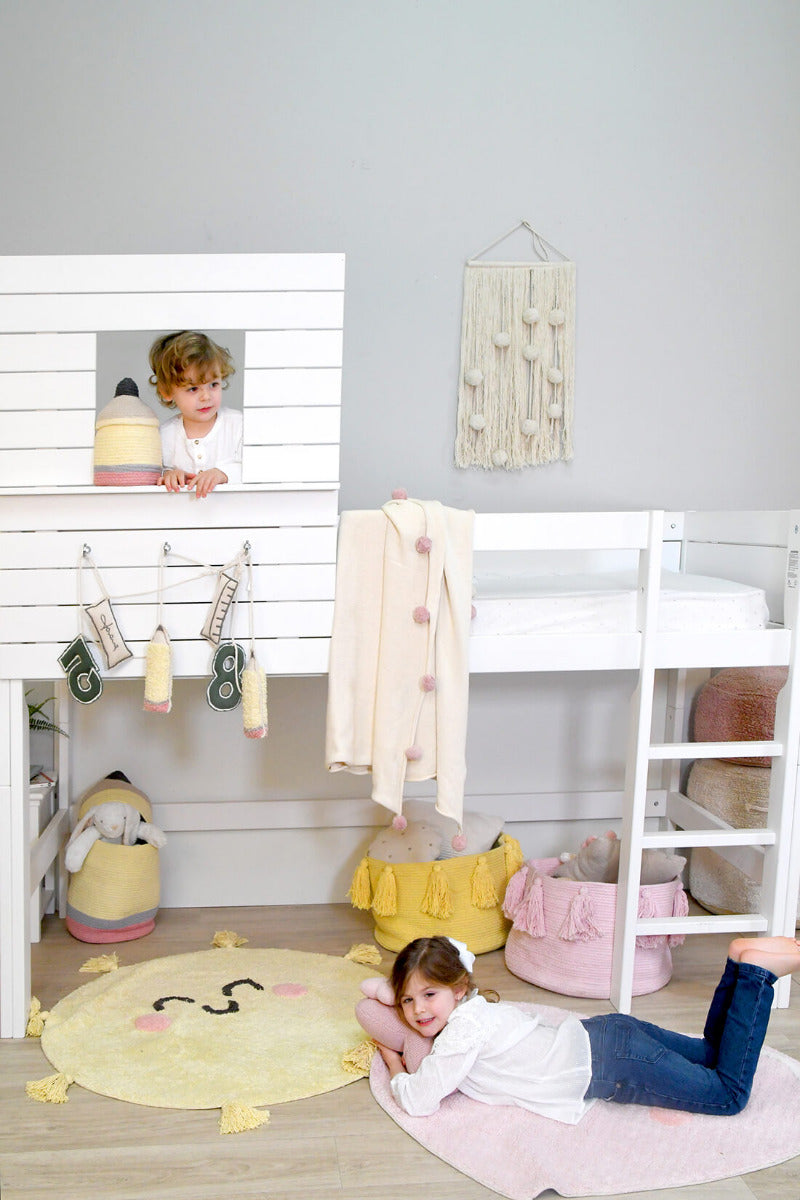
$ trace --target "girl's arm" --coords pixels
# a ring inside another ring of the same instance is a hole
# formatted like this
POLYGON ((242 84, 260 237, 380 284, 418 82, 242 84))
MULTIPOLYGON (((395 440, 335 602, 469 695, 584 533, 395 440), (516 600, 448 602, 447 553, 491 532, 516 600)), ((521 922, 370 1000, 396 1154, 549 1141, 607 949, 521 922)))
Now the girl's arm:
POLYGON ((478 1029, 460 1031, 457 1039, 448 1039, 448 1027, 437 1037, 432 1053, 424 1058, 413 1075, 400 1070, 391 1075, 390 1084, 394 1098, 403 1110, 413 1116, 426 1116, 435 1113, 443 1099, 458 1089, 460 1084, 466 1079, 480 1052, 482 1040, 478 1029), (448 1041, 456 1043, 449 1047, 448 1041), (465 1038, 464 1034, 473 1034, 465 1038))
POLYGON ((388 1069, 392 1079, 398 1074, 407 1072, 401 1053, 377 1042, 378 1049, 388 1069))

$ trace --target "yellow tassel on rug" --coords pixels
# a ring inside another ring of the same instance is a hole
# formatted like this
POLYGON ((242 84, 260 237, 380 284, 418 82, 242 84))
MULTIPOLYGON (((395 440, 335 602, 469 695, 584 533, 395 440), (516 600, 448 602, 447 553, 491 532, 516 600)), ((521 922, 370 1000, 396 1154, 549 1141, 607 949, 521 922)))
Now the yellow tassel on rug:
POLYGON ((211 943, 214 948, 236 948, 245 945, 250 940, 232 931, 222 930, 215 933, 211 943))
POLYGON ((110 953, 88 958, 79 969, 80 972, 87 973, 109 973, 119 969, 119 960, 117 952, 110 953))
POLYGON ((365 1039, 345 1054, 342 1059, 342 1066, 345 1071, 356 1076, 361 1077, 369 1075, 371 1062, 377 1047, 376 1041, 369 1039, 365 1039))
POLYGON ((25 1034, 29 1038, 37 1038, 41 1037, 44 1027, 46 1019, 50 1013, 42 1010, 40 1002, 37 997, 33 996, 31 1000, 25 1034))
POLYGON ((236 1102, 230 1102, 222 1105, 219 1128, 221 1134, 240 1133, 254 1129, 270 1122, 270 1111, 260 1111, 246 1105, 236 1102))
POLYGON ((30 1098, 42 1103, 62 1104, 67 1102, 69 1098, 67 1092, 73 1081, 68 1075, 60 1072, 39 1080, 26 1083, 26 1093, 30 1098))
POLYGON ((344 957, 348 960, 365 965, 380 965, 382 959, 379 950, 372 944, 361 943, 353 945, 344 957))

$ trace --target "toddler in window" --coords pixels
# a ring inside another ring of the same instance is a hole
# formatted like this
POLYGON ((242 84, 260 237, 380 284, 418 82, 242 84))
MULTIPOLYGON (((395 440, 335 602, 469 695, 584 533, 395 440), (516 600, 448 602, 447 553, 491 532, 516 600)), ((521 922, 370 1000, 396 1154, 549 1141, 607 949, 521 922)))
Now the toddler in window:
POLYGON ((198 498, 206 497, 219 484, 241 482, 242 437, 243 422, 241 412, 221 407, 222 392, 226 380, 235 370, 228 350, 219 346, 204 333, 193 331, 181 331, 159 337, 151 347, 149 357, 152 372, 150 383, 156 387, 161 403, 179 413, 160 427, 163 469, 160 482, 170 493, 193 488, 198 498))

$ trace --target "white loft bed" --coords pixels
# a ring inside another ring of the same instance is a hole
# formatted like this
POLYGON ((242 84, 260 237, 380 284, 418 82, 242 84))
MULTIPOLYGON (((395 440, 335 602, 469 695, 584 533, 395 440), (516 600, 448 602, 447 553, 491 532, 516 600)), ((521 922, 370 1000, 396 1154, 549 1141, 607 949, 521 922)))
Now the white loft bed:
MULTIPOLYGON (((325 674, 333 604, 338 464, 338 393, 342 330, 307 328, 315 322, 341 320, 342 256, 300 256, 0 261, 0 348, 0 445, 18 449, 0 452, 0 578, 0 963, 0 1036, 22 1036, 29 1002, 31 903, 40 906, 40 881, 51 868, 68 826, 68 744, 61 740, 59 810, 31 847, 28 835, 26 681, 55 679, 57 655, 75 634, 76 569, 83 545, 88 545, 113 595, 154 589, 159 553, 165 541, 179 554, 219 565, 249 541, 255 566, 256 628, 259 655, 269 675, 325 674), (90 485, 94 417, 93 354, 97 329, 153 326, 152 304, 159 310, 158 326, 245 327, 245 486, 221 490, 206 503, 143 488, 97 489, 90 485), (273 288, 282 295, 292 281, 303 297, 269 307, 255 291, 250 309, 239 288, 273 288), (320 316, 318 292, 338 292, 339 301, 320 316), (110 286, 140 292, 135 304, 109 293, 110 286), (208 307, 186 297, 215 284, 208 307), (282 334, 259 323, 279 319, 295 326, 282 334), (22 483, 54 471, 47 489, 22 483), (42 429, 54 450, 42 448, 42 429), (77 410, 81 422, 62 419, 77 410)), ((616 570, 638 558, 636 626, 616 632, 544 633, 481 632, 481 617, 470 641, 472 672, 631 671, 638 675, 631 710, 614 1002, 628 1009, 636 933, 666 931, 665 923, 637 920, 637 867, 641 846, 664 844, 736 846, 751 842, 763 845, 762 913, 749 917, 683 919, 683 930, 792 930, 800 867, 794 812, 798 727, 794 586, 799 534, 793 514, 725 514, 567 514, 478 514, 475 526, 476 556, 509 555, 514 562, 534 557, 539 573, 561 569, 555 559, 577 552, 581 570, 616 570), (789 663, 791 676, 779 706, 769 821, 762 831, 711 829, 676 796, 680 760, 721 753, 720 746, 681 745, 687 679, 696 668, 789 663), (773 621, 782 622, 783 584, 787 579, 787 622, 764 629, 671 633, 657 628, 661 559, 680 569, 756 583, 767 590, 773 621), (668 718, 679 744, 666 751, 666 737, 650 747, 653 679, 662 668, 674 673, 668 718), (648 788, 648 767, 678 755, 657 786, 648 788), (667 829, 644 832, 645 816, 659 815, 667 829), (677 836, 670 824, 694 830, 677 836)), ((168 594, 164 618, 174 644, 174 676, 208 676, 209 650, 197 637, 210 598, 207 588, 189 584, 168 594)), ((135 656, 105 679, 142 676, 145 649, 156 620, 153 597, 121 603, 116 611, 135 656)))

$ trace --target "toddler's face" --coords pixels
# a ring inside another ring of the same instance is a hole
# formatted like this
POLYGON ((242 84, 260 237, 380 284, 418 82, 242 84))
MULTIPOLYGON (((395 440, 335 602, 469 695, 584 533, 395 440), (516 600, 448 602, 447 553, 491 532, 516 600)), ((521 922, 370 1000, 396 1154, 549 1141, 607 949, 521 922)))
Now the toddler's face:
POLYGON ((172 393, 164 398, 173 402, 186 422, 196 425, 212 425, 215 420, 220 406, 222 394, 222 379, 213 373, 209 378, 201 378, 200 370, 196 367, 191 367, 187 370, 184 384, 174 389, 172 393))

